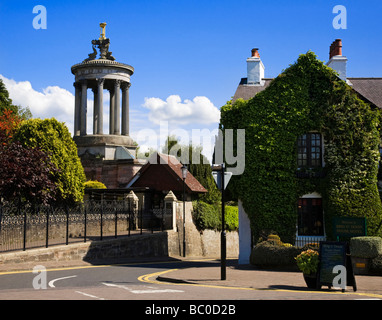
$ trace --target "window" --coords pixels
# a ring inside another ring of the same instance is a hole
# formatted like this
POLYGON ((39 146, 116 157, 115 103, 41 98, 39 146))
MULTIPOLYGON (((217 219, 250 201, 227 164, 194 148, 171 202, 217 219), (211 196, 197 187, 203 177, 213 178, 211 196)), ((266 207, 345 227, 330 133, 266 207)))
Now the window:
POLYGON ((322 167, 322 143, 321 134, 317 133, 309 133, 303 135, 298 138, 297 146, 298 150, 297 149, 298 155, 297 159, 298 163, 298 167, 322 167))
POLYGON ((298 201, 298 235, 303 236, 324 236, 323 214, 322 203, 322 198, 300 198, 298 201))

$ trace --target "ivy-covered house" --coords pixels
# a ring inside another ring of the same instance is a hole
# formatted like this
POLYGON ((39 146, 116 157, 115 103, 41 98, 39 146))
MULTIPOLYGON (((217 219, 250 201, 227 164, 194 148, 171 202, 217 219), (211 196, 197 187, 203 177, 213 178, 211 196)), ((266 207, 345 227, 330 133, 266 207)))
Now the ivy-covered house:
POLYGON ((257 48, 252 50, 252 56, 247 59, 247 77, 242 79, 232 100, 221 108, 221 129, 245 129, 246 157, 244 174, 231 178, 230 189, 239 198, 239 238, 240 249, 239 262, 248 263, 252 243, 257 241, 262 233, 276 232, 284 242, 294 243, 309 238, 312 242, 332 238, 332 223, 334 216, 366 217, 368 235, 382 234, 382 207, 377 185, 378 166, 380 159, 380 110, 382 106, 382 78, 349 78, 346 73, 347 58, 342 55, 342 41, 338 39, 331 44, 329 60, 326 64, 318 60, 313 51, 300 55, 297 61, 272 80, 264 77, 264 67, 257 48))

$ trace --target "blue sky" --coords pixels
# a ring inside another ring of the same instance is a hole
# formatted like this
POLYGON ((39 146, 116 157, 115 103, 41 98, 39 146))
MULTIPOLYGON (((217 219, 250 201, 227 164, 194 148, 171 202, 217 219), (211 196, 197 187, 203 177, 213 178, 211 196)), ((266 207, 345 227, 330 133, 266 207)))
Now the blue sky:
POLYGON ((214 122, 209 122, 195 114, 195 121, 190 118, 185 122, 170 116, 170 128, 207 128, 211 130, 217 127, 215 111, 233 96, 241 77, 246 77, 246 59, 254 47, 258 47, 265 67, 265 77, 275 77, 297 59, 299 54, 313 50, 320 60, 327 61, 330 43, 338 37, 343 40, 343 53, 348 59, 348 77, 382 77, 381 53, 382 49, 382 1, 332 0, 250 1, 238 0, 186 1, 182 0, 154 1, 150 0, 128 1, 55 1, 17 1, 1 0, 0 7, 2 50, 0 50, 0 74, 11 87, 19 85, 18 90, 10 90, 14 102, 29 104, 35 117, 53 116, 71 126, 74 101, 73 77, 70 67, 86 58, 91 51, 91 40, 99 38, 99 22, 107 22, 106 36, 111 39, 110 49, 117 61, 129 64, 135 68, 130 91, 131 131, 136 132, 146 127, 157 130, 158 126, 150 116, 151 109, 143 107, 146 98, 154 98, 168 104, 167 97, 178 96, 176 107, 203 108, 203 103, 211 102, 205 109, 214 113, 214 122), (35 5, 44 5, 47 11, 47 30, 35 30, 31 24, 35 16, 32 12, 35 5), (334 5, 344 5, 347 10, 347 29, 334 29, 332 23, 335 16, 332 12, 334 5), (25 96, 20 98, 20 86, 25 89, 25 96), (39 97, 45 100, 40 110, 38 104, 39 97), (195 97, 205 98, 199 105, 195 97), (31 98, 25 98, 29 91, 31 98))

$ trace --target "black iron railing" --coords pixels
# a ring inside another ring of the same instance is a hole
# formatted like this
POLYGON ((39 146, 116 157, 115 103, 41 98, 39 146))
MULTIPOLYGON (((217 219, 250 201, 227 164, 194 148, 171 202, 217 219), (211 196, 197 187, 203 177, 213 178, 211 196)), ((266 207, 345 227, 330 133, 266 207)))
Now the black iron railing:
POLYGON ((0 203, 0 252, 19 250, 80 242, 85 242, 91 240, 102 240, 106 238, 111 238, 157 232, 172 228, 172 210, 156 209, 144 210, 140 208, 131 208, 125 200, 90 200, 74 206, 35 206, 25 203, 16 203, 4 202, 0 203))

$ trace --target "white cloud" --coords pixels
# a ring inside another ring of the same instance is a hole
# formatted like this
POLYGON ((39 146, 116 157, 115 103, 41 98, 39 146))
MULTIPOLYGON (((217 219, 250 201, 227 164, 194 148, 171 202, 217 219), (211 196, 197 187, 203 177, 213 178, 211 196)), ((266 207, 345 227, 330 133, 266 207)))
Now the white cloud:
POLYGON ((74 110, 74 95, 67 90, 56 86, 49 86, 45 88, 41 92, 34 89, 29 81, 20 81, 18 82, 0 75, 0 77, 3 81, 8 91, 13 104, 23 107, 29 107, 34 118, 48 118, 55 117, 58 121, 65 122, 71 132, 73 132, 74 110))
POLYGON ((179 95, 170 95, 165 101, 159 98, 151 97, 153 98, 146 98, 143 107, 149 109, 149 120, 158 125, 162 121, 167 121, 171 124, 178 124, 182 125, 195 124, 206 124, 219 123, 220 117, 220 111, 207 97, 201 96, 195 97, 192 101, 187 99, 182 102, 182 101, 179 95))

